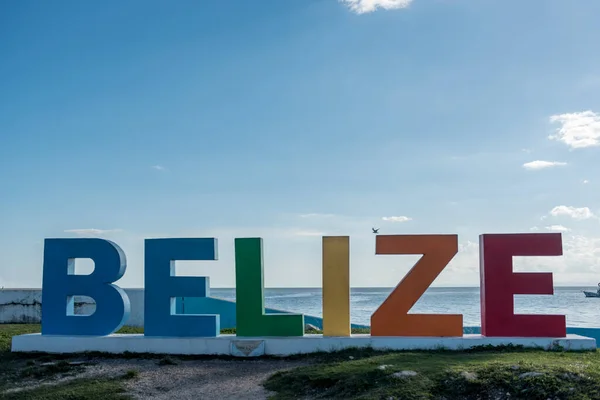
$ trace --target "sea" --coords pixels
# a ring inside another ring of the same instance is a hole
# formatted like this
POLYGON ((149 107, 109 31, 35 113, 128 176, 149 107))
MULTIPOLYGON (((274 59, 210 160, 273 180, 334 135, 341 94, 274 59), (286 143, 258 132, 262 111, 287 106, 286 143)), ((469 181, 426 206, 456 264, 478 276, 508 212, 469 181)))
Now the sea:
MULTIPOLYGON (((597 291, 596 287, 555 287, 553 295, 515 295, 515 314, 543 314, 566 315, 567 327, 600 327, 600 298, 586 298, 582 290, 597 291)), ((463 314, 463 326, 480 326, 480 291, 478 287, 432 287, 427 290, 409 313, 463 314)), ((265 288, 265 307, 322 317, 322 288, 265 288)), ((391 292, 394 288, 351 288, 351 323, 370 326, 370 316, 391 292)), ((235 301, 235 289, 225 289, 211 288, 211 297, 235 301)))

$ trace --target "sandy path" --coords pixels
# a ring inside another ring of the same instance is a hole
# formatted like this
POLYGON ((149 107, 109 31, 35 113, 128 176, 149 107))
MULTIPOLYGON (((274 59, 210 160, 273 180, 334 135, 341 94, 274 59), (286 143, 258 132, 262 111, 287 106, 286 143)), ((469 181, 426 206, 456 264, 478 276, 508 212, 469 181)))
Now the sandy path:
POLYGON ((139 370, 139 376, 126 384, 127 391, 137 399, 207 399, 267 399, 270 393, 263 388, 262 384, 269 376, 278 371, 284 370, 307 364, 306 362, 283 360, 242 360, 238 361, 212 360, 203 360, 177 361, 178 365, 158 365, 157 360, 102 360, 88 370, 86 375, 119 375, 129 370, 139 370))

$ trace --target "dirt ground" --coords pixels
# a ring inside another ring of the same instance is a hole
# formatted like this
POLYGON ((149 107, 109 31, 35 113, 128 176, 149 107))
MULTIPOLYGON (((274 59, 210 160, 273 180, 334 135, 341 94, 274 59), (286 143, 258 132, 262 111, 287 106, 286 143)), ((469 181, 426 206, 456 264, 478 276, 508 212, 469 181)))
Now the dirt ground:
MULTIPOLYGON (((267 399, 269 394, 262 386, 262 382, 275 372, 304 365, 300 362, 268 360, 229 361, 217 360, 208 361, 183 361, 176 365, 158 366, 156 362, 147 362, 142 366, 136 366, 140 372, 139 378, 128 383, 127 387, 130 393, 138 399, 250 399, 267 399)), ((123 369, 135 369, 136 365, 131 365, 123 369)))
POLYGON ((81 372, 73 375, 44 382, 24 382, 19 387, 8 390, 5 393, 26 391, 39 386, 54 385, 78 378, 92 378, 117 377, 131 371, 137 371, 137 376, 133 379, 126 381, 125 386, 128 393, 136 399, 229 399, 267 399, 270 393, 263 388, 262 384, 268 377, 276 372, 307 364, 307 362, 284 360, 262 360, 258 359, 246 360, 174 360, 175 365, 162 363, 156 359, 95 359, 86 360, 81 372))

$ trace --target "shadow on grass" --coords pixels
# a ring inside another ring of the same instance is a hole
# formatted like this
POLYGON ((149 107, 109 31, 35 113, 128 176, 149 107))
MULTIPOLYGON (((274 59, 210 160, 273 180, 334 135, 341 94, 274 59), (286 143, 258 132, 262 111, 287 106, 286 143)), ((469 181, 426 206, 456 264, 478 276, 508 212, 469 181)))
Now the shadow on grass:
POLYGON ((67 399, 88 400, 110 399, 121 400, 131 399, 131 396, 127 395, 123 386, 124 381, 137 378, 139 373, 134 370, 130 370, 120 377, 113 379, 76 379, 64 384, 49 386, 40 386, 30 390, 4 393, 2 399, 13 400, 63 400, 67 399))

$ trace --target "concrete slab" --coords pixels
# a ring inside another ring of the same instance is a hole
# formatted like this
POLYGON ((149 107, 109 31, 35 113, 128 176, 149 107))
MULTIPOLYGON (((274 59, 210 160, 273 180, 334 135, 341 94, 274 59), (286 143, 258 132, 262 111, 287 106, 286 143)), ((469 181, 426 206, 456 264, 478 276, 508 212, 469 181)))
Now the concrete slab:
POLYGON ((373 337, 369 335, 353 335, 349 337, 324 337, 320 335, 306 335, 302 337, 275 337, 247 338, 227 335, 211 338, 196 337, 192 338, 149 337, 131 334, 116 334, 102 337, 80 336, 60 336, 42 335, 38 333, 16 336, 12 340, 12 352, 72 353, 91 352, 103 352, 117 354, 126 352, 139 353, 194 355, 231 355, 243 357, 250 357, 263 355, 285 356, 303 353, 328 352, 359 347, 370 347, 381 350, 435 350, 439 349, 460 350, 481 346, 519 345, 530 348, 552 349, 559 346, 567 350, 596 350, 596 339, 570 334, 563 338, 506 338, 488 337, 472 334, 461 337, 434 338, 428 337, 373 337))

